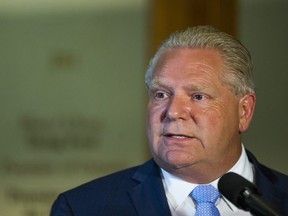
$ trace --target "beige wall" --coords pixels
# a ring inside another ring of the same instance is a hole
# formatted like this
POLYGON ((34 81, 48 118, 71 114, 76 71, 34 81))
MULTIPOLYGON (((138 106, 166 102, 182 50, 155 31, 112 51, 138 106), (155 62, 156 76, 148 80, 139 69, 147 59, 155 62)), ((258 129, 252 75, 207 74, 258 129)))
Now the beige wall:
POLYGON ((120 9, 110 8, 82 11, 66 11, 62 13, 58 11, 30 11, 30 13, 8 14, 0 14, 0 99, 1 103, 0 122, 0 215, 11 216, 23 216, 48 215, 52 202, 60 192, 113 171, 141 163, 146 159, 145 126, 145 113, 144 74, 146 65, 146 6, 129 6, 120 9))
POLYGON ((82 1, 76 0, 40 0, 42 1, 36 0, 2 0, 0 3, 0 14, 5 15, 19 16, 33 14, 52 14, 56 12, 63 13, 68 12, 72 12, 76 13, 82 11, 86 12, 89 11, 96 11, 111 10, 115 9, 118 10, 130 8, 130 9, 137 8, 142 8, 146 7, 147 0, 123 0, 119 1, 115 0, 80 0, 82 1))

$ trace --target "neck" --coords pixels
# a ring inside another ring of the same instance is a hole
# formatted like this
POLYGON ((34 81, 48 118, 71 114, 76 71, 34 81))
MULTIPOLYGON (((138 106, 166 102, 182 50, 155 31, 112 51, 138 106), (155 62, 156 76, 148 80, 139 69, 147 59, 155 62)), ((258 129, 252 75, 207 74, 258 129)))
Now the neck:
POLYGON ((230 152, 224 157, 216 161, 200 162, 187 166, 182 167, 180 168, 176 168, 172 166, 160 166, 168 172, 188 182, 195 184, 206 184, 210 183, 219 178, 226 173, 236 164, 239 159, 241 155, 242 149, 242 146, 236 151, 234 153, 230 152))

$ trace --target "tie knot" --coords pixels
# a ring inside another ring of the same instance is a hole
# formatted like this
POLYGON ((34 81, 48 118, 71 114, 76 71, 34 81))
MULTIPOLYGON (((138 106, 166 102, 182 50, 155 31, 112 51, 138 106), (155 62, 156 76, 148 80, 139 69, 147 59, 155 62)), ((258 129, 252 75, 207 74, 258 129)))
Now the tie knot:
POLYGON ((220 193, 219 192, 216 188, 211 185, 200 185, 196 187, 195 187, 193 191, 190 194, 198 204, 201 203, 209 202, 210 203, 215 203, 218 199, 220 197, 220 193))

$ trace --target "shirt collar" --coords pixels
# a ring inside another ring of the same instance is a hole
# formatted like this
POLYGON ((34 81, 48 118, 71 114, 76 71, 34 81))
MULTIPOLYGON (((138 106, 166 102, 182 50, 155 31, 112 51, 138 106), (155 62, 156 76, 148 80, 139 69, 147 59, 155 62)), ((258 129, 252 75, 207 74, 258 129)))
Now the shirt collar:
MULTIPOLYGON (((190 193, 198 184, 194 184, 183 180, 180 178, 169 173, 163 169, 161 168, 162 173, 163 177, 163 181, 166 194, 167 197, 174 208, 176 208, 181 205, 190 193)), ((242 144, 242 151, 240 157, 236 163, 228 172, 233 172, 238 174, 242 176, 252 182, 253 182, 253 178, 254 174, 253 173, 252 164, 250 163, 246 154, 244 146, 242 144)), ((210 183, 215 187, 218 188, 218 184, 219 178, 210 183)), ((229 206, 233 209, 238 208, 233 205, 228 200, 224 198, 225 202, 229 203, 229 206)))

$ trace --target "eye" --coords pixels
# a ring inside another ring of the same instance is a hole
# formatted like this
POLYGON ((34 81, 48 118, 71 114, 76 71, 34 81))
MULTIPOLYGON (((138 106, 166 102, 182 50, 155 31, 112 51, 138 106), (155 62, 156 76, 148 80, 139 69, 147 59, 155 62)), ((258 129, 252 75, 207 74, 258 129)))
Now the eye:
POLYGON ((201 101, 205 99, 207 97, 205 95, 201 94, 194 94, 193 97, 193 99, 197 101, 201 101))
POLYGON ((155 94, 155 98, 158 99, 163 99, 167 97, 167 95, 163 92, 156 92, 155 94))

